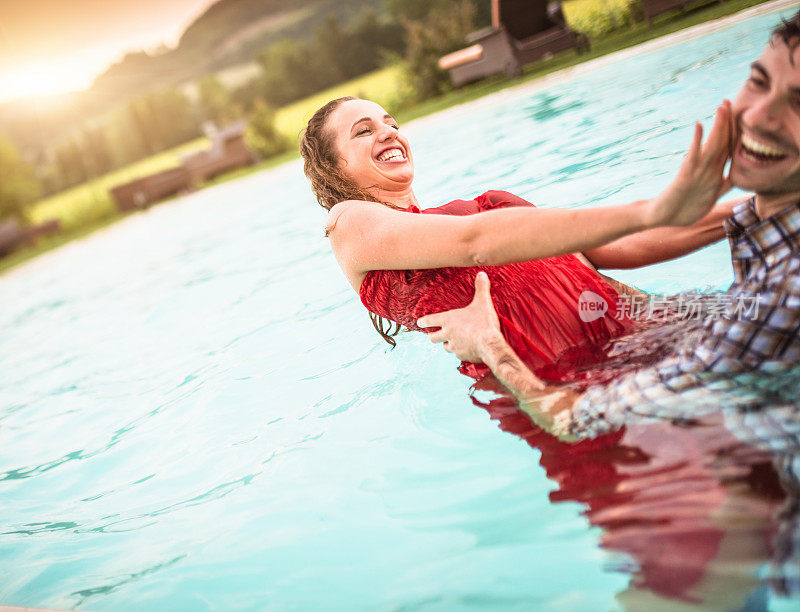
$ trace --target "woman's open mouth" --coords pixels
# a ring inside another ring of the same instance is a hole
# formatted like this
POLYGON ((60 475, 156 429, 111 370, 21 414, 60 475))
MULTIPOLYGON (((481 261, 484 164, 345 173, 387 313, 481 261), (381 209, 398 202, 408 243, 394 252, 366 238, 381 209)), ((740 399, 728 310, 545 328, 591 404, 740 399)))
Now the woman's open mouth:
POLYGON ((397 162, 406 160, 405 154, 401 148, 397 147, 393 147, 384 151, 377 156, 377 161, 386 162, 397 162))

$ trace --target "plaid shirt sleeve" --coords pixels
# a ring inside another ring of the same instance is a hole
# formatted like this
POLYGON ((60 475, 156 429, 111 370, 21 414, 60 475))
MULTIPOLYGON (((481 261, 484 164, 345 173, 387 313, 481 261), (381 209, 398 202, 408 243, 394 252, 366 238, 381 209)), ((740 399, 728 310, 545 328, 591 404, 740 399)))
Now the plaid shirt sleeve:
POLYGON ((725 295, 728 309, 724 316, 707 320, 696 346, 655 366, 634 372, 603 386, 590 387, 574 407, 569 432, 580 437, 595 436, 618 428, 633 418, 657 418, 675 421, 690 420, 705 408, 718 410, 721 401, 732 407, 744 407, 749 410, 763 402, 766 396, 772 406, 782 397, 794 397, 792 376, 764 376, 765 373, 783 371, 800 362, 800 207, 793 206, 765 220, 757 218, 753 199, 737 208, 726 224, 730 241, 736 281, 725 295))

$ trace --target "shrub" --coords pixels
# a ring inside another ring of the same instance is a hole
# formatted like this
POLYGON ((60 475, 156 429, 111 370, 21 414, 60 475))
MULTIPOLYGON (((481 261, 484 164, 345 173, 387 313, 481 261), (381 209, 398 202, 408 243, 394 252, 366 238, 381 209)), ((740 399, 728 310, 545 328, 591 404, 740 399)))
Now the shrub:
POLYGON ((40 186, 32 167, 21 159, 13 144, 7 139, 0 137, 0 184, 0 220, 10 217, 15 217, 24 221, 27 206, 39 195, 40 186))
POLYGON ((638 0, 570 0, 562 5, 566 20, 573 29, 584 33, 591 38, 596 38, 631 25, 641 18, 641 6, 638 0))
POLYGON ((275 122, 275 111, 266 103, 260 100, 256 103, 245 134, 245 140, 248 147, 265 159, 286 151, 290 145, 288 138, 276 129, 275 122))
POLYGON ((438 68, 438 61, 441 56, 466 46, 465 37, 475 28, 475 6, 468 0, 454 0, 442 6, 438 6, 430 12, 424 20, 419 21, 405 20, 404 25, 406 32, 406 64, 407 80, 417 99, 425 99, 439 94, 451 88, 448 74, 438 68))

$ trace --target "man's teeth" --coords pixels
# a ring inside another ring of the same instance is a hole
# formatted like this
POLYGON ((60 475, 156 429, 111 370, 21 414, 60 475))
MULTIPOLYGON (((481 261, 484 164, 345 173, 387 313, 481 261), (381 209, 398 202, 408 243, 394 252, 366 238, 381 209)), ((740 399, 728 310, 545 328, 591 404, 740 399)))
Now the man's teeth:
POLYGON ((762 159, 767 158, 780 158, 785 157, 785 153, 778 149, 752 139, 749 136, 742 134, 741 141, 746 153, 756 156, 762 159))
POLYGON ((397 159, 404 159, 404 156, 402 150, 398 148, 394 148, 386 151, 381 154, 378 158, 379 161, 391 161, 397 159))

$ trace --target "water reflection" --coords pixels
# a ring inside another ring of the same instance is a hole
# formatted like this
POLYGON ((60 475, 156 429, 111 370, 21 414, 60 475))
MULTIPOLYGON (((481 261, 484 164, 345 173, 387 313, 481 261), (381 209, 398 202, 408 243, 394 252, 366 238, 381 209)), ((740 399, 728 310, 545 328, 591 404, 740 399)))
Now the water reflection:
MULTIPOLYGON (((724 378, 711 393, 674 393, 626 414, 623 428, 598 427, 609 432, 573 443, 565 442, 538 428, 492 378, 479 381, 474 388, 501 394, 485 402, 474 392, 473 402, 487 410, 503 430, 517 435, 541 453, 540 464, 558 487, 549 494, 550 502, 579 502, 590 525, 601 528, 600 545, 613 554, 606 569, 631 575, 628 586, 616 596, 623 609, 691 609, 764 610, 774 599, 795 598, 800 594, 800 405, 795 394, 800 382, 800 368, 787 366, 782 371, 752 372, 724 378)), ((695 345, 704 323, 698 318, 679 318, 668 308, 642 321, 637 331, 613 345, 609 361, 585 368, 578 386, 610 376, 625 382, 625 375, 652 366, 695 345)), ((719 293, 691 294, 694 299, 708 304, 718 299, 719 293)))
POLYGON ((665 422, 635 422, 618 431, 576 443, 563 442, 533 425, 508 396, 484 402, 473 396, 473 401, 487 410, 503 430, 513 433, 541 452, 540 464, 558 487, 549 494, 551 502, 578 502, 585 506, 584 514, 592 526, 601 527, 600 546, 614 554, 606 570, 630 574, 629 586, 616 597, 624 609, 687 608, 720 609, 762 609, 764 598, 798 596, 798 541, 800 537, 797 444, 777 450, 758 443, 751 436, 741 439, 730 418, 721 410, 706 413, 689 424, 665 422))
POLYGON ((532 99, 523 111, 527 117, 537 122, 551 119, 569 111, 573 111, 582 108, 586 103, 583 99, 577 98, 565 99, 565 96, 553 94, 548 92, 543 92, 532 99))

